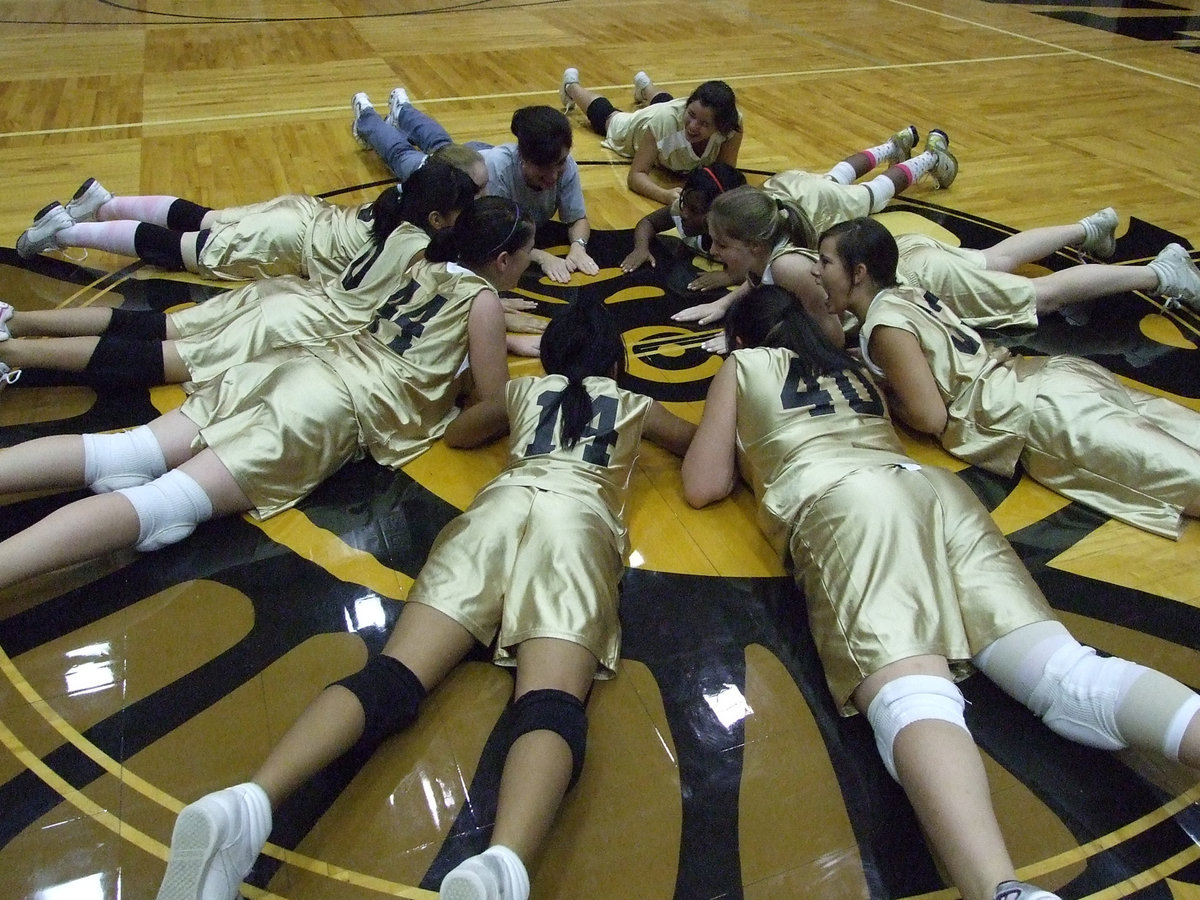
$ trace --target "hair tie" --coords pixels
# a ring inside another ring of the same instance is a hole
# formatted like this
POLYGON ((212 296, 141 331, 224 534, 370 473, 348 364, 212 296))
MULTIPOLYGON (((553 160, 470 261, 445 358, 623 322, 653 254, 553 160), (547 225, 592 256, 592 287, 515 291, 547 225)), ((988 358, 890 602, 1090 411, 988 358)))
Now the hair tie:
POLYGON ((723 193, 726 189, 721 182, 713 172, 710 167, 706 166, 702 169, 712 180, 718 188, 718 193, 723 193))
POLYGON ((514 222, 510 231, 506 237, 486 254, 487 257, 497 254, 513 237, 521 220, 521 213, 519 204, 513 201, 515 209, 515 215, 514 222))

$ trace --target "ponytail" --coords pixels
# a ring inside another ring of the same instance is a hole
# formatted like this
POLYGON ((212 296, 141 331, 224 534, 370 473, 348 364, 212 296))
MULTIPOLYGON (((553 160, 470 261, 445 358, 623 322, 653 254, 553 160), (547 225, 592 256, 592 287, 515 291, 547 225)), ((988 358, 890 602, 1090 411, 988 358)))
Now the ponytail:
POLYGON ((544 332, 540 347, 541 360, 546 373, 563 375, 569 382, 559 401, 561 421, 561 443, 567 447, 574 447, 583 436, 593 417, 592 399, 584 387, 584 379, 590 376, 619 377, 624 374, 625 346, 619 331, 600 300, 581 297, 555 315, 544 332))
POLYGON ((807 215, 795 203, 786 200, 778 201, 757 187, 743 186, 725 192, 714 199, 709 212, 710 224, 722 234, 739 241, 771 248, 785 241, 806 249, 815 250, 817 246, 817 234, 807 215))
POLYGON ((457 168, 428 158, 425 163, 413 172, 402 186, 385 189, 373 204, 372 234, 377 243, 381 243, 402 223, 409 223, 430 232, 430 215, 435 211, 447 217, 464 209, 475 195, 476 187, 469 175, 457 168))

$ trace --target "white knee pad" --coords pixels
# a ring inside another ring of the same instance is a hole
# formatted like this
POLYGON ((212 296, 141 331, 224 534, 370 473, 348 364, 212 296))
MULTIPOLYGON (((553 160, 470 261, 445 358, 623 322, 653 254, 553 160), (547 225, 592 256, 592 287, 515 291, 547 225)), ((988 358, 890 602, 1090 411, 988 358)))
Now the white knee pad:
POLYGON ((1139 665, 1116 657, 1100 658, 1093 649, 1072 641, 1052 654, 1046 664, 1041 677, 1027 701, 1027 706, 1055 732, 1069 739, 1085 745, 1108 750, 1122 749, 1128 746, 1118 725, 1117 716, 1122 700, 1132 684, 1147 670, 1139 665))
POLYGON ((969 734, 963 714, 965 700, 957 687, 945 678, 927 675, 906 675, 887 683, 873 699, 867 710, 867 717, 873 729, 878 751, 887 769, 893 778, 897 778, 893 749, 897 735, 905 726, 921 720, 936 719, 957 725, 969 734))
POLYGON ((136 549, 140 551, 155 550, 181 540, 191 534, 199 523, 212 517, 212 507, 210 499, 196 481, 176 468, 147 484, 116 490, 129 501, 136 511, 139 522, 139 535, 136 549))
POLYGON ((167 470, 164 454, 148 425, 144 425, 127 431, 111 434, 83 434, 85 483, 94 493, 104 493, 145 484, 164 474, 167 470))

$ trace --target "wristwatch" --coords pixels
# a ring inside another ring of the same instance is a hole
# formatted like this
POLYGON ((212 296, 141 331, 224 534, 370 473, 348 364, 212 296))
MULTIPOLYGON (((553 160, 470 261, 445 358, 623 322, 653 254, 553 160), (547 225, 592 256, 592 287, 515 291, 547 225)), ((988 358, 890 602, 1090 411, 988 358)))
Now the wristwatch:
POLYGON ((579 245, 586 249, 589 241, 585 238, 579 237, 581 238, 575 238, 571 243, 579 245))

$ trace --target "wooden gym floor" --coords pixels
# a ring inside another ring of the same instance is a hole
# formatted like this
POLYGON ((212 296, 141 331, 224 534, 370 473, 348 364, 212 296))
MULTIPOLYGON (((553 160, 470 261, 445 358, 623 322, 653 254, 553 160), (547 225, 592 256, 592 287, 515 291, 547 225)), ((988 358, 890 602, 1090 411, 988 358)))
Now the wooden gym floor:
MULTIPOLYGON (((979 247, 1021 228, 1071 221, 1109 204, 1121 214, 1119 261, 1146 259, 1168 240, 1200 242, 1200 2, 1081 2, 962 0, 643 2, 636 0, 0 0, 0 296, 23 310, 94 304, 170 305, 204 299, 216 288, 101 253, 54 253, 23 263, 10 248, 37 209, 94 175, 116 193, 169 193, 221 207, 297 191, 366 200, 389 172, 349 137, 349 97, 366 89, 381 109, 397 83, 459 138, 503 142, 514 107, 555 102, 559 73, 569 64, 624 106, 637 68, 678 94, 717 76, 735 87, 747 126, 740 162, 753 182, 786 167, 818 171, 908 123, 947 130, 963 170, 948 192, 917 185, 888 215, 895 228, 921 228, 979 247)), ((185 801, 244 778, 319 687, 356 669, 381 643, 436 531, 501 464, 502 447, 463 453, 438 446, 400 474, 366 463, 348 466, 296 510, 262 524, 220 520, 161 553, 107 559, 0 592, 0 898, 148 898, 159 883, 174 815, 185 801)), ((623 673, 594 691, 587 768, 533 874, 535 898, 950 897, 903 798, 881 768, 864 722, 834 716, 803 623, 799 597, 757 534, 747 491, 701 513, 685 508, 675 459, 647 449, 639 468, 630 519, 635 549, 623 597, 623 673)), ((292 898, 423 897, 453 863, 484 845, 498 758, 488 737, 511 686, 507 674, 473 661, 435 693, 417 727, 387 745, 353 780, 334 772, 286 806, 245 895, 292 898)), ((1131 754, 1101 754, 1065 744, 977 677, 966 683, 971 727, 983 747, 1001 820, 1022 875, 1072 898, 1200 898, 1196 776, 1131 754)), ((957 465, 927 442, 906 437, 917 457, 957 469, 988 505, 1068 625, 1084 640, 1200 685, 1200 526, 1191 522, 1177 544, 1106 520, 1022 480, 1004 481, 957 465)), ((687 258, 624 278, 617 268, 636 220, 654 206, 624 189, 625 170, 576 116, 576 142, 601 275, 562 288, 529 276, 522 289, 546 315, 581 292, 602 292, 628 332, 633 383, 693 418, 716 363, 697 349, 702 336, 669 323, 691 268, 687 258)), ((1200 317, 1138 294, 1094 302, 1013 340, 1030 351, 1088 354, 1128 378, 1200 409, 1200 317)), ((130 393, 51 384, 31 372, 0 396, 0 446, 41 434, 130 427, 180 402, 177 388, 130 393)), ((58 506, 63 497, 0 497, 0 537, 58 506)), ((1076 264, 1063 253, 1044 266, 1076 264)))

